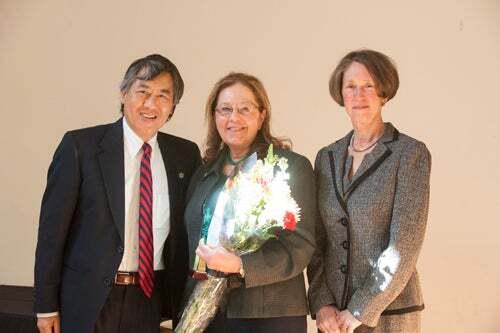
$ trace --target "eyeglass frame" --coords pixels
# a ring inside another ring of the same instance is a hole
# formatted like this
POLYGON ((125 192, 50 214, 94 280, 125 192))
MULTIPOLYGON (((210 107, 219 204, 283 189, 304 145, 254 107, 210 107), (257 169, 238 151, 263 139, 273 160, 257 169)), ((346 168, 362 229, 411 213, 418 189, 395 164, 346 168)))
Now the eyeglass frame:
POLYGON ((230 118, 235 111, 235 109, 237 114, 243 117, 248 117, 253 113, 251 112, 255 109, 260 112, 262 111, 260 107, 254 103, 250 102, 251 103, 246 104, 241 107, 237 107, 226 105, 220 106, 216 106, 214 110, 214 112, 218 115, 223 118, 230 118), (250 106, 253 108, 248 108, 248 112, 245 112, 244 108, 250 106), (222 110, 225 108, 227 110, 222 110))

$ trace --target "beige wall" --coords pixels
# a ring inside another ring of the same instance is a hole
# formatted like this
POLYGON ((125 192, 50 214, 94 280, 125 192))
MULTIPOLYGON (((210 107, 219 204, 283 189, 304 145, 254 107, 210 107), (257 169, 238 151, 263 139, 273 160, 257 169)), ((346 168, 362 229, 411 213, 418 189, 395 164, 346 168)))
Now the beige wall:
POLYGON ((295 150, 313 159, 318 149, 345 134, 350 125, 342 109, 335 105, 328 95, 327 82, 329 74, 342 55, 355 48, 370 47, 391 55, 398 62, 402 84, 396 99, 387 105, 384 116, 402 131, 426 142, 433 155, 431 210, 427 237, 419 263, 427 306, 423 316, 424 332, 498 332, 493 318, 500 311, 500 166, 500 109, 498 103, 500 80, 500 5, 498 0, 429 1, 309 1, 195 1, 126 1, 0 0, 0 41, 1 177, 0 212, 2 219, 0 242, 0 284, 31 285, 38 213, 48 165, 54 150, 65 130, 114 121, 118 116, 118 84, 128 64, 138 57, 154 52, 165 54, 178 65, 186 81, 186 93, 172 122, 165 126, 165 130, 203 143, 203 104, 213 82, 231 70, 247 71, 260 77, 268 88, 274 110, 274 129, 276 134, 290 136, 295 144, 295 150))

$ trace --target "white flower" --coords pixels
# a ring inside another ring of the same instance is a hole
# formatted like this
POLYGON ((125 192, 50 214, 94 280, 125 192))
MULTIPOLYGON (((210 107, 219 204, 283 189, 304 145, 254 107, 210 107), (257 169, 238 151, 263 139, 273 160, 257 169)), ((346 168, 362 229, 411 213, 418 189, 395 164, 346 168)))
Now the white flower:
MULTIPOLYGON (((279 158, 275 155, 270 155, 268 151, 268 157, 263 160, 256 160, 254 165, 244 171, 241 170, 232 180, 231 185, 224 189, 231 198, 232 210, 233 218, 231 222, 226 222, 234 225, 226 227, 224 237, 232 237, 240 242, 251 235, 265 235, 268 229, 275 226, 284 227, 284 218, 286 213, 289 212, 293 214, 297 222, 300 221, 300 209, 295 201, 292 197, 289 182, 290 176, 286 171, 288 168, 288 162, 286 158, 279 158), (277 165, 278 170, 275 170, 277 165)), ((273 152, 271 146, 269 151, 273 152)))

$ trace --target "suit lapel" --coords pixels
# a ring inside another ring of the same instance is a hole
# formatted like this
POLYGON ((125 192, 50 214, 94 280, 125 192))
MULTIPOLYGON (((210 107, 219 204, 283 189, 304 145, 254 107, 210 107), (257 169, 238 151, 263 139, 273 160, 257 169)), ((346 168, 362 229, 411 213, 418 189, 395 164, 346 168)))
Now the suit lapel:
POLYGON ((177 151, 176 150, 176 146, 171 144, 170 143, 167 136, 162 133, 158 133, 158 142, 161 152, 164 165, 165 166, 168 183, 168 192, 170 208, 170 214, 171 218, 175 215, 178 191, 180 184, 179 182, 183 180, 185 174, 180 164, 182 153, 177 151))
POLYGON ((124 151, 123 134, 122 119, 110 126, 109 130, 105 134, 100 144, 101 149, 98 155, 102 176, 105 186, 109 204, 115 225, 123 242, 124 238, 125 200, 124 167, 124 151))
POLYGON ((334 145, 332 149, 328 151, 330 165, 332 176, 331 175, 334 188, 337 199, 342 207, 347 214, 346 202, 343 193, 343 178, 345 166, 345 162, 347 157, 347 149, 350 138, 353 132, 351 131, 348 135, 341 139, 334 145))
POLYGON ((346 201, 351 194, 370 174, 374 172, 381 163, 392 153, 390 149, 385 144, 397 139, 398 132, 392 125, 391 123, 386 123, 384 134, 372 152, 368 154, 364 157, 362 162, 356 173, 354 174, 352 179, 344 194, 345 199, 346 201))

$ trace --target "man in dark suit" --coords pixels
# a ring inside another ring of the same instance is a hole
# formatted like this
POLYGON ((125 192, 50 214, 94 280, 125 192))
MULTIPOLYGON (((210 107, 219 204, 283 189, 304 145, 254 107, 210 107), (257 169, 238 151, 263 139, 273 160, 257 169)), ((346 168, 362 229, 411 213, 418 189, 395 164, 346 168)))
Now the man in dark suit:
POLYGON ((185 205, 185 192, 191 176, 201 161, 198 147, 192 142, 157 131, 171 118, 183 92, 183 81, 175 65, 161 55, 151 55, 137 60, 130 65, 120 86, 123 117, 115 123, 66 132, 58 147, 48 172, 47 186, 42 200, 35 267, 35 308, 40 332, 86 333, 117 332, 159 332, 160 319, 169 318, 176 320, 188 270, 186 236, 182 221, 185 205))

